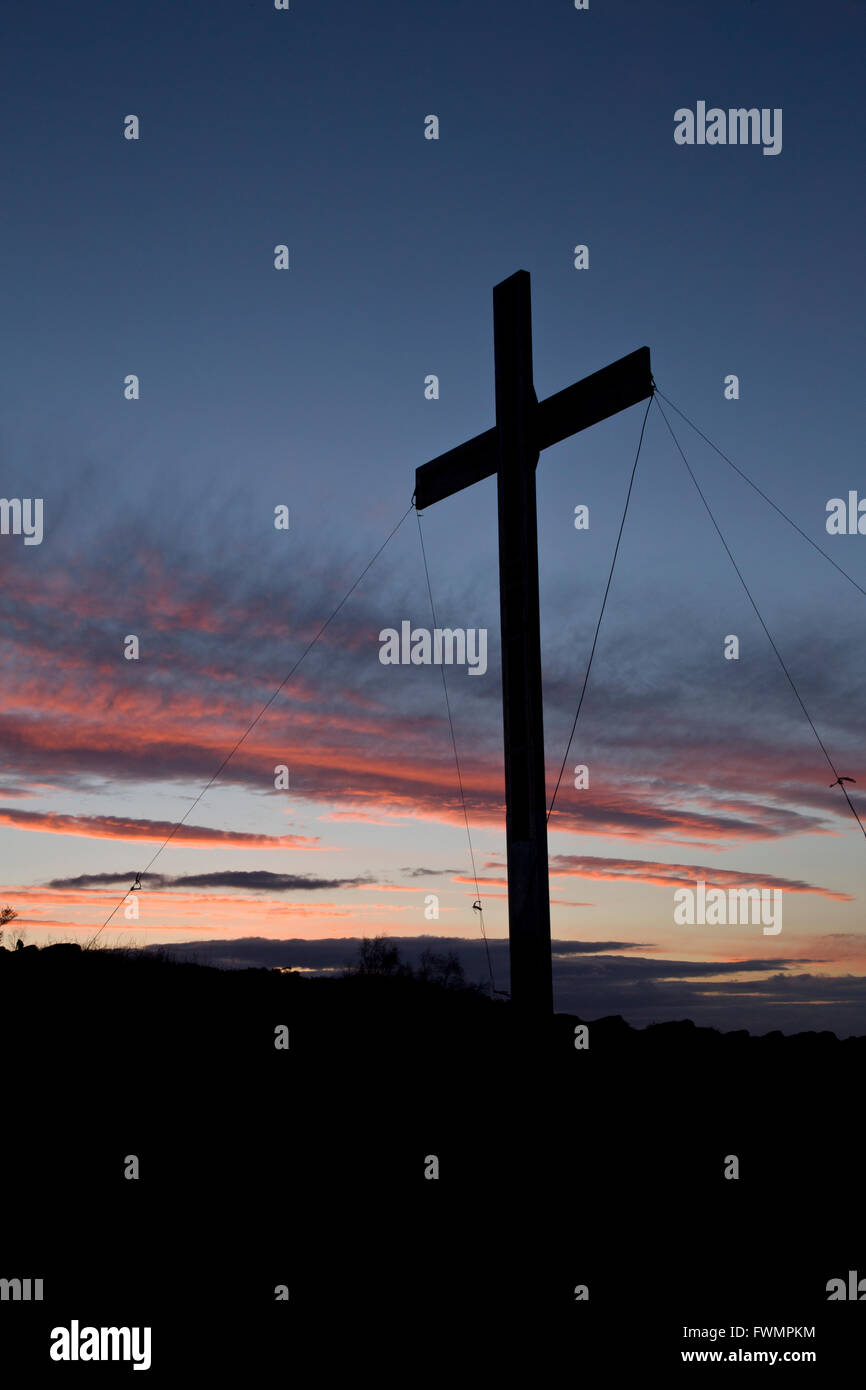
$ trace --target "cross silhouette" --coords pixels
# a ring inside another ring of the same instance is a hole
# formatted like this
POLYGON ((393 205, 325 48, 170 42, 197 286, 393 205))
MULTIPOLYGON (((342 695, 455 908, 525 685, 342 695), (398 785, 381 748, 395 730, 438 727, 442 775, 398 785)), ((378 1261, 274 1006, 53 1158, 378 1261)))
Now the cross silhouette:
POLYGON ((535 471, 540 451, 653 395, 649 348, 643 347, 539 403, 533 387, 530 274, 522 269, 493 288, 496 426, 416 469, 415 505, 419 511, 496 473, 498 484, 500 612, 505 768, 509 938, 512 1003, 526 1016, 550 1015, 553 1008, 541 664, 535 471))

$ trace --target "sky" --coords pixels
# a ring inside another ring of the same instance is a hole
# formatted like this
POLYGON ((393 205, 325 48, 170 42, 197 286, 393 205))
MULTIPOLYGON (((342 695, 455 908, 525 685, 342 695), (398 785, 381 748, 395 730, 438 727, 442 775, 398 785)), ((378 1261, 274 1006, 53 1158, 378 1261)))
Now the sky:
MULTIPOLYGON (((827 534, 827 501, 866 489, 863 461, 863 7, 853 3, 696 5, 444 0, 433 6, 317 0, 117 4, 48 2, 0 17, 4 188, 0 434, 3 498, 43 499, 42 543, 0 533, 0 896, 28 941, 88 940, 110 914, 108 944, 238 942, 234 961, 283 963, 328 970, 347 937, 463 939, 466 962, 484 976, 475 888, 439 670, 379 661, 383 630, 432 626, 412 497, 415 467, 495 424, 491 289, 520 268, 531 273, 535 387, 539 400, 646 344, 657 386, 862 588, 835 570, 666 405, 668 417, 821 738, 863 816, 866 536, 827 534), (676 143, 676 113, 698 107, 781 112, 781 146, 676 143), (361 573, 339 613, 276 692, 361 573)), ((654 403, 651 410, 587 693, 549 827, 556 1006, 644 1022, 687 1016, 724 1027, 865 1031, 864 841, 654 403), (677 923, 674 892, 699 883, 781 891, 783 927, 677 923)), ((545 738, 549 795, 563 759, 609 570, 645 409, 641 404, 543 452, 537 473, 545 738)), ((420 519, 440 626, 487 631, 487 670, 446 669, 486 930, 501 988, 507 988, 507 919, 495 478, 428 508, 420 519)))

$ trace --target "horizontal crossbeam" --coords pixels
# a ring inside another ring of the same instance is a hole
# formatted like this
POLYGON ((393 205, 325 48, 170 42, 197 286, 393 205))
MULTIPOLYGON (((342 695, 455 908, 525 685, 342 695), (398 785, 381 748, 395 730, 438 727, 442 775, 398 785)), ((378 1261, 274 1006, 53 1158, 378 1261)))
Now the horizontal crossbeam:
MULTIPOLYGON (((653 390, 649 347, 643 347, 538 403, 535 420, 535 446, 539 452, 649 397, 653 390)), ((497 431, 494 427, 416 469, 415 506, 421 510, 496 473, 498 465, 497 431)))

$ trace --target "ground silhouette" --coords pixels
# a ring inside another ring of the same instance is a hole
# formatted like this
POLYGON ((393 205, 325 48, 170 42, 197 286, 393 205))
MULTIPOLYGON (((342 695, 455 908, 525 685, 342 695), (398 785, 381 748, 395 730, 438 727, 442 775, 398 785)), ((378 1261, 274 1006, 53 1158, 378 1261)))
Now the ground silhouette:
POLYGON ((635 1030, 618 1017, 584 1020, 560 1013, 539 1029, 523 1026, 509 1003, 464 987, 448 959, 428 960, 414 973, 373 942, 355 972, 324 980, 268 969, 222 971, 145 952, 83 951, 71 945, 0 951, 0 1014, 7 1152, 18 1195, 6 1226, 6 1260, 70 1290, 84 1282, 110 1312, 118 1280, 161 1320, 182 1355, 192 1315, 213 1320, 224 1301, 255 1326, 263 1347, 281 1335, 279 1317, 368 1316, 385 1307, 397 1318, 492 1317, 580 1318, 577 1286, 589 1287, 592 1321, 579 1324, 586 1348, 626 1315, 636 1338, 694 1315, 744 1323, 750 1311, 767 1323, 776 1308, 789 1324, 827 1314, 825 1282, 865 1263, 861 1213, 851 1205, 863 1174, 859 1127, 866 1038, 724 1034, 684 1021, 635 1030), (273 1289, 289 1286, 291 1313, 275 1313, 273 1289), (138 1179, 123 1176, 130 1155, 139 1159, 138 1179), (737 1181, 724 1176, 731 1155, 740 1161, 737 1181), (424 1176, 437 1158, 439 1178, 424 1176))

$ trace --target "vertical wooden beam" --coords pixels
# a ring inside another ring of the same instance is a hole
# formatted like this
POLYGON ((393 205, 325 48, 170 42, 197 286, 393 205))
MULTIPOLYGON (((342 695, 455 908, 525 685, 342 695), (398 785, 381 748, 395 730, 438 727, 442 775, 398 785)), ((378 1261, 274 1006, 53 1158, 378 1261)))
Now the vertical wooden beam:
POLYGON ((532 376, 530 277, 527 271, 519 271, 493 288, 496 404, 501 641, 503 697, 511 996, 515 1008, 525 1015, 551 1015, 553 1007, 549 901, 535 474, 538 458, 537 403, 532 376))

